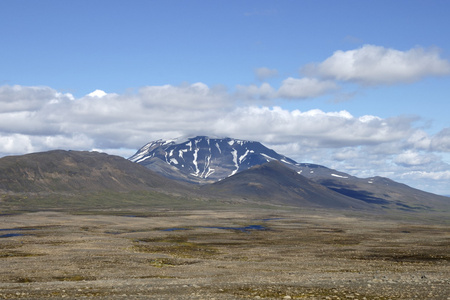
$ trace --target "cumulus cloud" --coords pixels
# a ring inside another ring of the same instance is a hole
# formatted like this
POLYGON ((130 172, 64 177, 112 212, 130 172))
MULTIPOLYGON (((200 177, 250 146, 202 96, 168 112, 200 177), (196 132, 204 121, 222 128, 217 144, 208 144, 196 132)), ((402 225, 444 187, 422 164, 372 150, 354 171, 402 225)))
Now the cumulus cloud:
MULTIPOLYGON (((210 88, 202 83, 178 86, 147 86, 132 94, 106 94, 101 93, 101 97, 89 95, 74 100, 48 87, 40 88, 14 87, 13 99, 23 98, 22 111, 9 111, 0 113, 0 135, 5 141, 4 153, 15 153, 27 152, 23 149, 43 149, 60 147, 77 149, 96 148, 138 148, 153 138, 166 138, 189 134, 208 134, 246 138, 265 142, 283 144, 298 140, 299 146, 318 147, 344 147, 362 145, 385 145, 400 141, 413 147, 424 148, 431 139, 435 149, 448 152, 450 131, 444 131, 431 138, 421 131, 411 126, 415 119, 400 117, 384 119, 370 115, 355 117, 347 111, 327 112, 317 109, 306 111, 284 109, 280 107, 236 106, 231 95, 222 89, 210 88), (30 95, 28 104, 23 94, 30 95), (14 140, 17 140, 17 149, 14 150, 14 140), (34 139, 26 140, 27 136, 34 139)), ((269 94, 276 93, 270 86, 264 84, 255 88, 255 92, 269 94)))
POLYGON ((441 180, 450 180, 450 170, 446 171, 431 172, 427 171, 413 171, 402 174, 403 177, 410 177, 417 178, 417 177, 426 179, 441 180))
POLYGON ((8 134, 2 133, 0 136, 0 154, 4 154, 2 156, 6 154, 20 154, 29 153, 34 151, 34 149, 29 136, 21 134, 8 134))
POLYGON ((430 163, 436 160, 435 156, 431 154, 426 154, 426 155, 410 150, 408 150, 403 153, 400 154, 395 157, 394 162, 397 164, 405 166, 414 166, 425 165, 430 163))
POLYGON ((317 97, 338 89, 336 82, 326 80, 326 81, 319 80, 315 78, 302 78, 298 79, 290 77, 283 81, 281 86, 278 91, 277 96, 282 98, 295 99, 304 99, 317 97))
POLYGON ((276 91, 271 85, 267 83, 264 83, 259 86, 255 85, 246 86, 240 85, 239 84, 236 88, 236 96, 240 99, 248 101, 261 100, 270 100, 276 97, 276 91))
POLYGON ((252 106, 239 108, 228 114, 223 116, 215 122, 215 131, 220 135, 243 135, 247 138, 254 136, 259 140, 271 143, 284 143, 295 140, 311 147, 343 147, 351 145, 377 144, 390 142, 407 137, 411 129, 409 125, 410 119, 402 119, 407 124, 402 124, 397 118, 385 119, 374 117, 369 121, 367 116, 362 118, 354 117, 348 111, 326 112, 316 109, 303 112, 298 110, 287 110, 280 107, 258 107, 252 106))
POLYGON ((88 96, 92 97, 96 97, 101 98, 107 95, 107 93, 105 91, 97 89, 97 90, 94 91, 88 94, 88 96))
POLYGON ((45 105, 67 100, 74 100, 73 95, 69 94, 64 94, 57 92, 49 87, 27 87, 15 85, 16 86, 10 86, 6 85, 4 86, 0 86, 0 113, 17 112, 22 112, 27 111, 32 112, 40 109, 45 105))
POLYGON ((202 83, 196 83, 177 86, 151 86, 143 87, 135 94, 109 94, 97 91, 75 100, 72 95, 62 94, 49 87, 2 86, 0 90, 0 102, 8 104, 8 109, 0 109, 0 135, 3 146, 0 150, 0 156, 11 154, 31 152, 61 147, 68 149, 111 149, 124 147, 137 148, 151 139, 177 136, 186 133, 198 133, 203 130, 222 113, 231 110, 234 104, 229 95, 221 88, 210 88, 202 83))
POLYGON ((258 80, 263 81, 270 78, 278 76, 278 70, 274 69, 270 69, 266 67, 263 67, 255 69, 255 74, 258 80))
POLYGON ((289 77, 283 81, 279 89, 275 90, 270 84, 264 83, 259 86, 255 85, 246 86, 238 85, 236 88, 236 95, 243 100, 269 100, 277 98, 280 98, 296 100, 304 100, 318 97, 339 89, 338 85, 335 82, 327 80, 326 81, 313 78, 295 78, 289 77))
MULTIPOLYGON (((413 82, 431 76, 439 76, 450 75, 450 62, 440 57, 440 51, 436 48, 426 49, 419 47, 404 51, 372 45, 365 45, 360 48, 346 51, 338 50, 331 56, 320 63, 311 63, 300 68, 301 72, 305 77, 297 78, 289 77, 283 80, 278 90, 267 83, 259 85, 237 86, 237 95, 245 100, 269 100, 277 98, 296 100, 302 100, 314 98, 328 94, 334 94, 334 102, 346 101, 356 95, 357 91, 341 91, 341 82, 352 82, 365 86, 388 85, 413 82)), ((278 70, 264 67, 254 70, 258 80, 262 81, 278 75, 278 70)))
POLYGON ((450 74, 450 62, 441 58, 438 49, 425 49, 418 47, 406 51, 402 51, 373 45, 365 45, 362 47, 354 50, 344 51, 341 50, 334 52, 334 54, 321 63, 308 65, 302 68, 302 72, 307 74, 335 80, 350 81, 366 85, 388 85, 392 84, 413 82, 428 76, 441 76, 450 74))
POLYGON ((436 151, 445 152, 450 152, 450 128, 446 128, 442 130, 431 139, 431 148, 436 151))

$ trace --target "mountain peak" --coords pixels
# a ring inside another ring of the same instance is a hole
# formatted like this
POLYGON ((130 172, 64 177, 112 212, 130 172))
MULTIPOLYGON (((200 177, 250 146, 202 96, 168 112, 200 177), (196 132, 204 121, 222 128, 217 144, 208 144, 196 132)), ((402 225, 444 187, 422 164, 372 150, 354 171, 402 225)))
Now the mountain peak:
POLYGON ((240 171, 245 170, 253 166, 262 164, 274 160, 278 160, 288 164, 296 165, 295 161, 279 154, 258 142, 236 139, 227 137, 221 138, 217 137, 199 136, 194 137, 185 137, 167 140, 159 140, 148 143, 140 149, 129 159, 146 167, 160 171, 164 169, 166 174, 170 177, 177 177, 176 172, 183 180, 200 183, 214 182, 233 175, 240 171))

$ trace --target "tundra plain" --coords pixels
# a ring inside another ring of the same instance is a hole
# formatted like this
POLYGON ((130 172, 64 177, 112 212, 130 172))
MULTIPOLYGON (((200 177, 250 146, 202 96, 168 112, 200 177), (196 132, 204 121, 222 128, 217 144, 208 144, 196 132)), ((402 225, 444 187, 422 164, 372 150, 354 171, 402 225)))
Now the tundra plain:
POLYGON ((450 299, 450 225, 445 217, 405 215, 379 215, 354 212, 289 209, 238 208, 240 209, 196 210, 143 209, 133 212, 116 210, 89 212, 45 211, 0 215, 0 299, 247 299, 450 299))

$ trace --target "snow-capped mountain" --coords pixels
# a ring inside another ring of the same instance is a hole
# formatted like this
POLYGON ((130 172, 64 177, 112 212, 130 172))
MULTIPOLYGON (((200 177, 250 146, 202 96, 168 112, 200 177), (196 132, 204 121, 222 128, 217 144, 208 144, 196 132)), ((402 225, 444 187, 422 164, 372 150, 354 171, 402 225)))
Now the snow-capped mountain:
POLYGON ((201 183, 214 182, 233 175, 256 165, 260 165, 270 161, 277 160, 289 165, 295 166, 297 163, 293 160, 277 153, 258 142, 227 138, 211 138, 204 136, 199 136, 191 138, 153 141, 147 144, 137 151, 129 160, 138 163, 156 171, 164 173, 166 176, 176 178, 182 176, 184 180, 201 183))
MULTIPOLYGON (((366 203, 378 205, 385 207, 393 206, 401 209, 412 210, 420 208, 425 208, 436 199, 437 203, 441 203, 443 197, 434 195, 414 189, 403 184, 382 177, 360 178, 319 165, 304 163, 299 163, 268 148, 258 142, 227 138, 212 138, 204 136, 199 136, 191 138, 183 138, 168 140, 160 140, 148 143, 140 149, 129 159, 169 178, 194 183, 206 184, 225 180, 228 184, 234 175, 243 172, 251 168, 265 164, 269 162, 278 161, 290 169, 327 189, 337 193, 366 203), (429 199, 426 205, 423 199, 429 199)), ((251 181, 246 183, 252 185, 251 181)))

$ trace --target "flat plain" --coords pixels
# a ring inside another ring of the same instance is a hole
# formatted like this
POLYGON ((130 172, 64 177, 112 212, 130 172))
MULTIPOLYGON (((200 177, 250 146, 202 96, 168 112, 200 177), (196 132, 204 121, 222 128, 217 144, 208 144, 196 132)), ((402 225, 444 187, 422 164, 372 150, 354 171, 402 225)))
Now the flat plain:
POLYGON ((450 299, 450 225, 440 220, 413 218, 408 219, 355 213, 310 210, 240 209, 177 211, 162 209, 150 211, 142 210, 133 215, 113 211, 79 214, 64 212, 35 212, 0 216, 0 299, 79 299, 84 298, 107 299, 370 299, 450 299))

